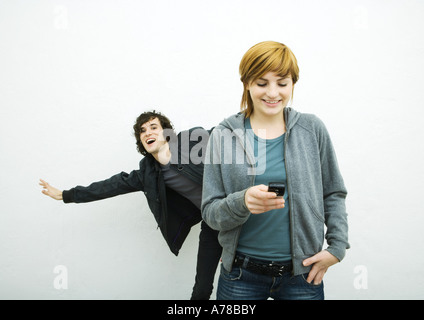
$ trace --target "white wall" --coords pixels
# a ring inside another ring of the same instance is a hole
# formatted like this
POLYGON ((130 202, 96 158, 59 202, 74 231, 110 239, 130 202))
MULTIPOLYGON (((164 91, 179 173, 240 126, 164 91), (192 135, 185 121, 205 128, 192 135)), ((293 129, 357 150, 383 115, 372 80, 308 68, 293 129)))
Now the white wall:
POLYGON ((242 87, 238 77, 239 60, 248 48, 260 41, 275 40, 287 44, 297 56, 301 71, 292 106, 299 111, 316 113, 325 122, 331 134, 349 193, 348 202, 351 248, 343 262, 331 268, 325 278, 327 299, 424 299, 424 285, 422 248, 424 159, 422 138, 423 98, 422 84, 424 45, 424 3, 418 0, 328 1, 288 1, 276 0, 150 1, 0 0, 0 169, 0 299, 188 299, 193 285, 199 226, 195 227, 177 258, 171 254, 159 232, 142 193, 136 193, 89 204, 67 205, 43 196, 37 180, 42 177, 53 185, 64 189, 106 178, 116 173, 137 168, 141 156, 136 152, 132 129, 133 121, 141 112, 155 108, 170 116, 178 130, 199 125, 210 128, 238 110, 242 87), (55 289, 54 280, 64 272, 54 273, 55 266, 67 267, 68 289, 55 289))

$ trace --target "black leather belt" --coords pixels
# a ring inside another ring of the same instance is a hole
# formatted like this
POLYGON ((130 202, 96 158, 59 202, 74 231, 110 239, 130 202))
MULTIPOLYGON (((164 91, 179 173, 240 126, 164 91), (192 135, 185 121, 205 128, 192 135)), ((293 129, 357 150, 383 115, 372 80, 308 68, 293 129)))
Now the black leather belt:
POLYGON ((241 256, 237 255, 235 259, 233 266, 240 267, 255 273, 276 277, 282 276, 285 272, 291 272, 292 268, 292 264, 283 264, 275 262, 270 262, 253 259, 249 257, 241 256))

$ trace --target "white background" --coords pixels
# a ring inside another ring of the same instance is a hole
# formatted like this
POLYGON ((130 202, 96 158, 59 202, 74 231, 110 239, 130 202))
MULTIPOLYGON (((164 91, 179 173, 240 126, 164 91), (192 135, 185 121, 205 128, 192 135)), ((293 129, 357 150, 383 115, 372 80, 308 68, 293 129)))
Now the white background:
POLYGON ((0 7, 0 204, 0 299, 189 299, 194 280, 199 226, 194 227, 178 257, 173 256, 166 245, 147 206, 143 193, 135 193, 89 204, 64 204, 42 195, 38 179, 43 178, 61 190, 107 178, 116 173, 136 169, 141 156, 137 153, 131 126, 142 111, 158 109, 172 119, 177 131, 200 125, 208 129, 239 110, 242 88, 238 73, 240 58, 253 45, 266 39, 286 43, 297 56, 300 68, 300 79, 295 89, 293 109, 318 115, 325 122, 332 137, 349 194, 347 201, 351 247, 342 263, 331 267, 325 277, 326 299, 424 299, 424 284, 422 247, 424 238, 423 225, 423 110, 424 2, 419 0, 313 1, 254 0, 172 1, 118 1, 0 0, 0 7), (55 266, 67 267, 68 289, 55 289, 55 266))

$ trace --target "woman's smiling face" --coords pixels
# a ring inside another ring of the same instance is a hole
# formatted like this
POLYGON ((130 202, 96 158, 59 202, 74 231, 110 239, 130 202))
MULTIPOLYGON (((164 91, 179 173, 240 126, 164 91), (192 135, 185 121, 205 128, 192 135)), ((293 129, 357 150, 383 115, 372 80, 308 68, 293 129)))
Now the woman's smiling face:
POLYGON ((269 72, 250 83, 248 89, 253 103, 254 109, 253 113, 261 114, 263 116, 271 116, 282 113, 283 109, 287 106, 291 98, 293 89, 293 82, 290 75, 283 77, 273 72, 269 72))

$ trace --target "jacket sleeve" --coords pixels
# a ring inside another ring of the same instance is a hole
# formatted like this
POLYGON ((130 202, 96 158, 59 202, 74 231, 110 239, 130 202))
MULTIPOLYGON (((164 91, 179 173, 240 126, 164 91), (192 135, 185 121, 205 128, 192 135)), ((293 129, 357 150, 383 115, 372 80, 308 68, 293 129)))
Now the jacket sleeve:
POLYGON ((324 124, 318 119, 318 126, 317 135, 320 151, 321 169, 323 189, 325 223, 326 221, 327 231, 325 236, 328 246, 326 250, 333 254, 340 261, 344 258, 346 250, 350 248, 348 241, 348 225, 345 201, 347 195, 347 191, 341 174, 339 168, 335 152, 328 132, 324 124))
POLYGON ((231 170, 231 164, 225 165, 221 164, 221 148, 219 142, 221 138, 218 130, 214 130, 210 137, 206 151, 203 181, 202 208, 202 217, 207 224, 213 229, 221 231, 227 231, 235 228, 245 223, 249 217, 250 213, 245 204, 244 197, 247 189, 231 193, 227 195, 222 177, 228 175, 231 170))
POLYGON ((77 186, 69 190, 63 191, 63 202, 68 203, 82 203, 105 199, 119 195, 137 191, 143 191, 144 187, 139 176, 140 172, 139 170, 135 170, 130 173, 122 172, 117 174, 106 180, 95 182, 86 187, 82 186, 77 186))

